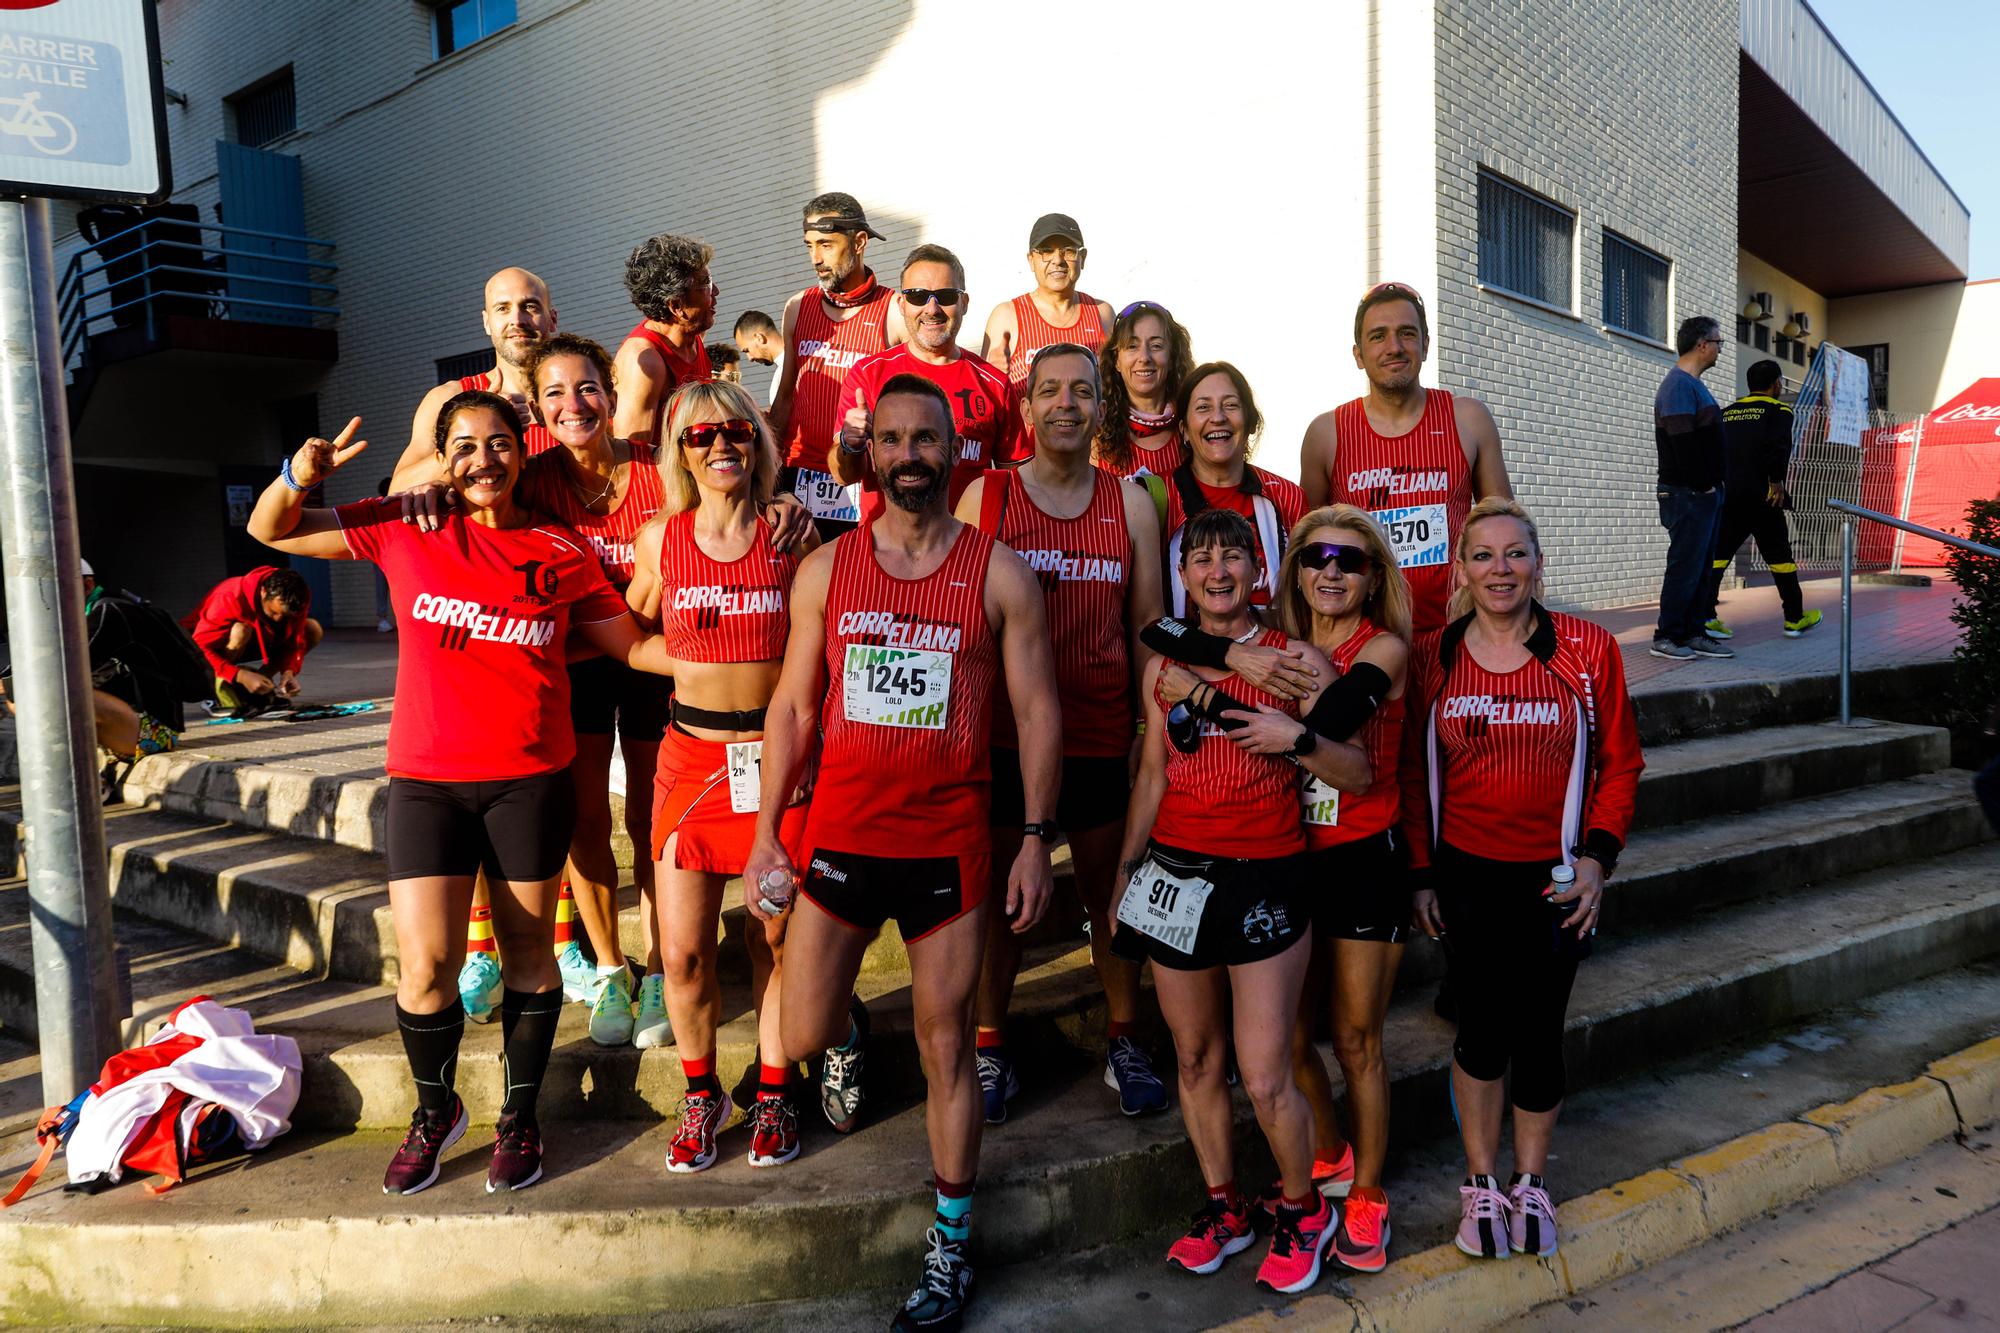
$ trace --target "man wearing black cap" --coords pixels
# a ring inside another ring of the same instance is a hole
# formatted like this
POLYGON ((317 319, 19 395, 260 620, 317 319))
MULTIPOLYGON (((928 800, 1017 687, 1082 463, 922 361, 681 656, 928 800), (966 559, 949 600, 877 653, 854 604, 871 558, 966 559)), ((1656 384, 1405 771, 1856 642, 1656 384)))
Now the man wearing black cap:
POLYGON ((820 469, 839 429, 842 392, 849 371, 860 361, 904 340, 903 319, 891 289, 880 285, 864 260, 873 232, 858 200, 842 191, 815 196, 803 209, 804 241, 818 284, 790 297, 783 312, 780 345, 783 356, 769 417, 783 451, 780 491, 794 494, 812 513, 827 541, 859 519, 855 494, 820 469))
POLYGON ((987 320, 981 355, 996 368, 1008 373, 1017 403, 1025 399, 1029 366, 1036 351, 1058 343, 1075 343, 1096 351, 1101 347, 1113 317, 1109 303, 1080 292, 1077 287, 1087 253, 1079 224, 1065 213, 1045 213, 1031 227, 1027 257, 1036 288, 995 307, 987 320))

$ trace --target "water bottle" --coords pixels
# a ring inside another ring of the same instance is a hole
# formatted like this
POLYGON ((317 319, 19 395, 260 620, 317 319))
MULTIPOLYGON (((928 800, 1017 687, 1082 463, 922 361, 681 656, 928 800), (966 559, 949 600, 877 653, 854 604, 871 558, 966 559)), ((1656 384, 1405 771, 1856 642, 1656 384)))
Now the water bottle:
POLYGON ((793 875, 783 868, 775 867, 764 873, 758 882, 759 906, 766 914, 774 917, 782 913, 791 901, 793 890, 793 875))
POLYGON ((1550 877, 1555 892, 1551 897, 1552 905, 1565 914, 1574 909, 1574 902, 1567 900, 1558 902, 1554 900, 1555 895, 1566 894, 1573 888, 1576 876, 1573 867, 1567 864, 1561 864, 1551 868, 1550 877))

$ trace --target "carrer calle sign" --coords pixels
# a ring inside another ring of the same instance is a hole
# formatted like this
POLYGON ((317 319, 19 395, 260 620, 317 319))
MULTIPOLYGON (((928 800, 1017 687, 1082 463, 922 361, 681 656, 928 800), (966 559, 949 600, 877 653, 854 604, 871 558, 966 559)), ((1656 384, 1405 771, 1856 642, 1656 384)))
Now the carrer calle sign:
POLYGON ((155 10, 150 0, 0 0, 0 193, 72 198, 154 200, 165 196, 170 188, 155 10))

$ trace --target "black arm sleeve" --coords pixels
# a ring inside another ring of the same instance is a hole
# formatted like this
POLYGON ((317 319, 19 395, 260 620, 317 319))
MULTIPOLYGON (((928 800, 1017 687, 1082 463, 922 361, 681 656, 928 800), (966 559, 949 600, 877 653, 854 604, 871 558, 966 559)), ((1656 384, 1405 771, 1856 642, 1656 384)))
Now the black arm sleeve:
POLYGON ((1140 637, 1144 645, 1171 661, 1223 670, 1227 670, 1227 652, 1233 640, 1199 630, 1190 622, 1168 617, 1163 617, 1142 629, 1140 637))
POLYGON ((1366 662, 1356 664, 1324 690, 1303 721, 1318 734, 1336 742, 1347 742, 1378 709, 1392 687, 1390 679, 1378 666, 1366 662))
POLYGON ((1214 723, 1225 732, 1238 729, 1247 724, 1239 719, 1226 719, 1221 715, 1227 710, 1254 712, 1254 708, 1237 700, 1221 689, 1212 686, 1204 693, 1205 703, 1197 710, 1201 716, 1214 723))

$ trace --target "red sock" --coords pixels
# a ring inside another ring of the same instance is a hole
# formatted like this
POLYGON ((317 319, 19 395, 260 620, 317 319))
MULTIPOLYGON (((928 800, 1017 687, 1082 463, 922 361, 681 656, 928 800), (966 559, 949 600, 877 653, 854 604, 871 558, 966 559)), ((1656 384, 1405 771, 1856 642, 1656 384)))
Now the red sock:
POLYGON ((937 1194, 945 1198, 967 1198, 972 1195, 975 1181, 951 1182, 938 1175, 934 1175, 934 1183, 937 1194))
POLYGON ((1317 1210, 1316 1206, 1322 1198, 1316 1190, 1309 1189, 1305 1195, 1295 1199, 1287 1195, 1282 1197, 1282 1206, 1304 1213, 1312 1213, 1317 1210))
POLYGON ((1004 1047, 1005 1042, 1003 1030, 981 1027, 976 1030, 976 1049, 985 1050, 1004 1047))
POLYGON ((1136 1036, 1137 1023, 1112 1020, 1107 1024, 1107 1041, 1114 1041, 1122 1037, 1129 1038, 1136 1036))
POLYGON ((782 1095, 786 1089, 791 1071, 791 1067, 784 1065, 759 1064, 759 1095, 782 1095))
POLYGON ((1233 1178, 1222 1185, 1207 1187, 1207 1194, 1210 1200, 1223 1203, 1230 1212, 1237 1213, 1244 1211, 1244 1204, 1236 1183, 1233 1178))
POLYGON ((681 1062, 689 1091, 713 1095, 720 1092, 720 1085, 715 1075, 715 1058, 712 1052, 709 1056, 691 1059, 683 1057, 681 1062))

